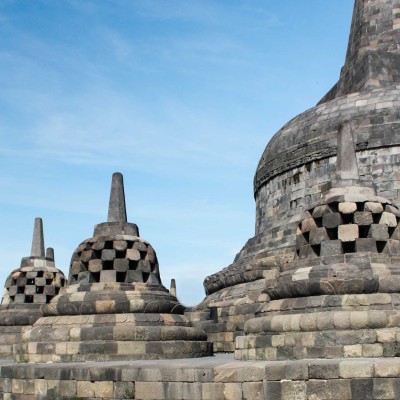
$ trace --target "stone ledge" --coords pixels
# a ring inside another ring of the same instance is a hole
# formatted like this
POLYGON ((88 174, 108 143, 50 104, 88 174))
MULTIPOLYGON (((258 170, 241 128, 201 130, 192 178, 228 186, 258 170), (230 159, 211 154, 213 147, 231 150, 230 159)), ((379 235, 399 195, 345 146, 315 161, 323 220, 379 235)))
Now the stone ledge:
POLYGON ((347 399, 352 400, 364 398, 375 399, 398 399, 400 394, 400 361, 394 358, 390 359, 367 358, 354 360, 342 359, 320 360, 280 361, 273 362, 263 361, 250 362, 233 360, 233 354, 197 359, 128 361, 130 362, 98 362, 51 364, 15 364, 0 360, 0 399, 70 399, 75 397, 85 399, 111 399, 132 398, 145 400, 156 399, 188 399, 192 400, 223 399, 281 400, 306 399, 347 399))

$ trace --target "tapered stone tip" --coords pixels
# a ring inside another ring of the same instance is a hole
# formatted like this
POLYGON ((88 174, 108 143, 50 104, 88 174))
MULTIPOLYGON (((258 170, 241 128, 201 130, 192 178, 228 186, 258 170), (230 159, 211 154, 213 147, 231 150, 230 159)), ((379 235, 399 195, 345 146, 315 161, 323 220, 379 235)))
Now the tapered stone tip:
POLYGON ((175 279, 171 279, 170 290, 170 294, 176 297, 177 293, 176 288, 176 283, 175 279))
POLYGON ((35 218, 34 227, 33 238, 32 242, 31 255, 33 257, 45 257, 45 249, 44 240, 43 227, 43 223, 41 218, 35 218))
POLYGON ((108 216, 107 222, 117 222, 126 223, 127 219, 124 190, 123 177, 121 173, 117 172, 112 175, 112 181, 110 197, 109 205, 108 216))
POLYGON ((46 258, 52 260, 52 261, 56 260, 54 258, 54 249, 50 247, 46 249, 46 258))

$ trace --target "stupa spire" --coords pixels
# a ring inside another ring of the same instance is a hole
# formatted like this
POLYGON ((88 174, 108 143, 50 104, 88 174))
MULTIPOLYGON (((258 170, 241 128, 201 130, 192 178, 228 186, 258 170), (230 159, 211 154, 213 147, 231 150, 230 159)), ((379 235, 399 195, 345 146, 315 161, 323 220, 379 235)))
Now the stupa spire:
POLYGON ((44 240, 43 227, 43 223, 41 218, 35 218, 32 244, 31 253, 31 257, 45 257, 45 249, 44 240))
POLYGON ((320 102, 321 103, 346 94, 386 87, 400 81, 399 67, 400 59, 400 50, 397 45, 400 41, 400 32, 398 28, 400 19, 395 11, 395 4, 400 5, 399 0, 356 0, 355 3, 345 64, 341 71, 339 80, 320 102))
POLYGON ((127 219, 124 190, 123 177, 121 173, 117 172, 112 175, 112 182, 110 196, 109 204, 108 217, 107 222, 115 222, 126 223, 127 219))

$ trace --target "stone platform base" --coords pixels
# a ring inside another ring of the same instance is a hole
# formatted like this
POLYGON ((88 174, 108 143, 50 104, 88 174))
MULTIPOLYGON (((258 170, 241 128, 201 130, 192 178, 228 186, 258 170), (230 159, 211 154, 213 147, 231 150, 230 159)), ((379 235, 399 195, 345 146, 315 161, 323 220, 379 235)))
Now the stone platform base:
POLYGON ((25 332, 22 337, 22 341, 14 346, 14 359, 19 362, 45 362, 120 361, 136 359, 165 359, 203 357, 212 355, 212 344, 206 341, 206 335, 204 331, 190 326, 184 316, 177 314, 162 314, 126 313, 124 314, 108 314, 44 317, 38 320, 32 329, 25 332))
POLYGON ((286 361, 259 361, 255 362, 235 361, 232 354, 220 354, 214 357, 180 360, 150 360, 123 362, 98 362, 47 364, 8 364, 0 361, 0 398, 18 400, 49 399, 120 399, 153 400, 158 399, 219 400, 223 399, 236 400, 248 399, 255 400, 321 400, 330 399, 351 400, 400 399, 400 360, 395 358, 380 359, 376 358, 286 361))
POLYGON ((13 345, 21 341, 21 338, 23 330, 31 328, 31 326, 0 326, 0 359, 13 359, 13 345))

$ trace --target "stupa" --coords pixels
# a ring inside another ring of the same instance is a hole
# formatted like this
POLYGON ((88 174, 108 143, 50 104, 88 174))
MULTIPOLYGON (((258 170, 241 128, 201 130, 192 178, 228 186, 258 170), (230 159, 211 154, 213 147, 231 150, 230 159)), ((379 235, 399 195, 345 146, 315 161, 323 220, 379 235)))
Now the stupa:
POLYGON ((13 353, 13 345, 20 341, 21 336, 21 332, 32 326, 36 320, 42 316, 41 311, 41 306, 50 302, 52 298, 59 294, 60 290, 66 285, 66 279, 63 273, 55 267, 54 256, 54 252, 52 248, 47 248, 46 253, 44 244, 43 223, 41 218, 36 218, 34 224, 34 229, 31 252, 31 256, 22 258, 20 267, 11 272, 6 280, 4 290, 2 301, 0 308, 0 357, 11 357, 13 353))
MULTIPOLYGON (((275 134, 266 147, 259 162, 254 179, 254 193, 256 205, 256 227, 255 236, 248 240, 231 265, 205 279, 204 284, 207 296, 199 310, 215 307, 218 318, 217 323, 204 325, 207 330, 216 350, 233 350, 235 337, 243 334, 245 321, 262 314, 272 286, 279 274, 294 268, 292 264, 299 255, 297 231, 305 211, 318 202, 330 186, 332 181, 337 181, 336 157, 339 126, 346 121, 350 122, 358 166, 359 181, 364 189, 373 188, 374 194, 398 205, 400 197, 400 89, 399 85, 400 77, 400 21, 398 0, 356 0, 345 64, 341 71, 339 80, 317 105, 292 119, 275 134)), ((359 240, 356 244, 349 242, 345 247, 357 245, 358 250, 369 241, 359 240)), ((302 247, 300 256, 304 257, 308 247, 302 247)), ((382 250, 382 240, 377 240, 378 251, 382 250)), ((374 225, 378 214, 373 213, 374 225)), ((395 245, 390 237, 389 246, 395 245)), ((358 239, 374 239, 365 236, 358 239)), ((326 252, 328 248, 322 247, 321 251, 326 252)), ((311 263, 312 254, 308 254, 311 263)))
POLYGON ((250 319, 245 325, 246 336, 236 338, 236 359, 281 360, 311 358, 334 358, 391 357, 399 356, 400 318, 400 210, 387 199, 377 196, 374 189, 360 184, 358 169, 354 148, 351 122, 345 121, 338 128, 337 174, 329 189, 322 193, 321 199, 306 210, 298 228, 295 260, 286 271, 281 272, 275 282, 271 282, 266 291, 271 300, 263 309, 259 318, 250 319))
POLYGON ((94 236, 82 242, 73 253, 67 289, 42 308, 43 316, 34 325, 32 329, 24 333, 21 344, 17 345, 15 359, 20 362, 36 362, 95 361, 198 357, 212 354, 212 346, 206 339, 206 333, 200 329, 192 327, 183 314, 184 308, 175 297, 162 285, 156 253, 151 245, 140 237, 138 228, 135 224, 127 222, 123 178, 120 173, 113 174, 107 222, 96 225, 94 229, 94 236))

